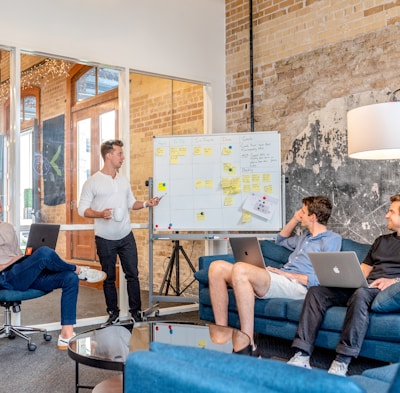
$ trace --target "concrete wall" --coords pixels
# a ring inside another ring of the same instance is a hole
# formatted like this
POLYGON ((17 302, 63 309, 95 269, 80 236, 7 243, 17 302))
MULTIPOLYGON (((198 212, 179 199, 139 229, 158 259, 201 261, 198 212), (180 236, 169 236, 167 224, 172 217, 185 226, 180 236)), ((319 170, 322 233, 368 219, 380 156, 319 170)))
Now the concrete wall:
MULTIPOLYGON (((255 131, 279 130, 282 137, 282 169, 287 178, 287 218, 291 216, 304 195, 326 193, 334 202, 335 208, 330 225, 344 235, 367 243, 386 230, 384 215, 389 203, 389 196, 398 192, 398 160, 387 162, 350 160, 347 155, 347 111, 358 106, 388 101, 389 93, 400 87, 400 72, 398 64, 400 53, 398 45, 400 4, 390 1, 361 1, 355 0, 339 1, 277 1, 255 0, 253 4, 254 60, 255 131)), ((227 129, 234 132, 250 130, 249 15, 248 5, 241 2, 226 0, 227 129)))

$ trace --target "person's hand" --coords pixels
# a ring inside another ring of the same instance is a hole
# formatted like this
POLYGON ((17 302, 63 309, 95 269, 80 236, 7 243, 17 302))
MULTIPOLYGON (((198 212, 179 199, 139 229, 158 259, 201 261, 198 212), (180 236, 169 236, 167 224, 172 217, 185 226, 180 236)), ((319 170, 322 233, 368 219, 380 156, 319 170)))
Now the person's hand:
POLYGON ((397 282, 395 279, 391 278, 381 278, 374 280, 371 284, 370 282, 370 287, 374 287, 378 288, 382 291, 392 285, 397 282))
POLYGON ((102 218, 108 220, 112 219, 112 208, 107 208, 102 211, 102 218))
POLYGON ((146 206, 150 206, 153 207, 158 205, 160 200, 160 198, 158 197, 154 197, 150 199, 151 200, 146 201, 146 206))
POLYGON ((303 214, 301 209, 297 210, 294 214, 293 217, 296 221, 300 223, 302 220, 302 214, 303 214))

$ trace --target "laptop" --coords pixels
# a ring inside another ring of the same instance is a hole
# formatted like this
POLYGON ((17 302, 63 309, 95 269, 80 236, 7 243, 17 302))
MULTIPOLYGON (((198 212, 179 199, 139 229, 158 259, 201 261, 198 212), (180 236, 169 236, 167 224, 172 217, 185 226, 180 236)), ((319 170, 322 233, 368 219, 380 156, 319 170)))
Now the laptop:
POLYGON ((321 286, 345 288, 349 288, 370 287, 362 271, 357 255, 354 251, 341 251, 339 252, 323 252, 307 253, 310 259, 321 286))
POLYGON ((261 251, 260 244, 257 237, 234 237, 229 239, 234 258, 236 262, 245 262, 253 265, 258 267, 265 268, 265 264, 263 256, 261 251))
POLYGON ((60 228, 60 225, 56 224, 35 224, 31 224, 26 247, 25 255, 30 255, 40 247, 42 246, 46 246, 50 248, 55 249, 57 241, 60 228))

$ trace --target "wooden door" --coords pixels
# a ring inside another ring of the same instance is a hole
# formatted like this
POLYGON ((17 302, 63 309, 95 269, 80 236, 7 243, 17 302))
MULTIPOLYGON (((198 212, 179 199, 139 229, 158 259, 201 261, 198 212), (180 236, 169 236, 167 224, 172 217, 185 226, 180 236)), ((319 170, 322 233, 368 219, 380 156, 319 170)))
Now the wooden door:
MULTIPOLYGON (((72 157, 72 165, 76 169, 72 170, 71 192, 72 196, 71 201, 71 224, 93 224, 93 219, 84 218, 78 215, 78 206, 81 190, 84 183, 91 175, 101 169, 103 162, 100 151, 100 146, 103 141, 117 138, 118 114, 117 110, 118 104, 118 100, 113 100, 98 105, 75 112, 72 116, 73 130, 74 139, 72 157)), ((72 232, 71 241, 71 259, 97 260, 97 258, 93 231, 80 230, 72 232)))

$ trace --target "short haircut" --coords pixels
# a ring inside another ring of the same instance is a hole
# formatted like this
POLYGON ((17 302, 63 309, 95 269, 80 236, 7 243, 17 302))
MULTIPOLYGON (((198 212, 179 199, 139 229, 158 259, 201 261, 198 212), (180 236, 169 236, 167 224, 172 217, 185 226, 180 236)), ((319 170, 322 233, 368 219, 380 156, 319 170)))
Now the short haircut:
MULTIPOLYGON (((396 194, 390 197, 390 199, 391 203, 396 202, 400 202, 400 194, 396 194)), ((399 215, 400 213, 400 206, 399 208, 399 215)))
POLYGON ((325 196, 310 196, 302 199, 302 203, 307 206, 309 214, 315 214, 317 218, 318 223, 323 224, 321 225, 326 225, 330 217, 332 209, 332 204, 330 200, 325 196))
POLYGON ((114 146, 124 147, 123 146, 123 142, 120 140, 107 140, 101 144, 101 155, 104 161, 105 159, 106 154, 107 154, 113 151, 114 146))

